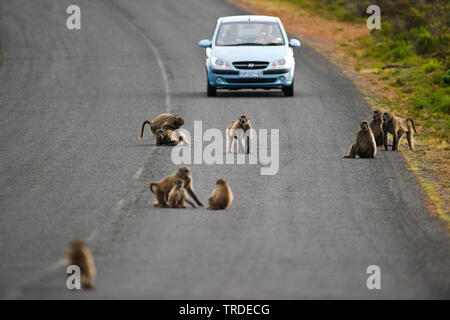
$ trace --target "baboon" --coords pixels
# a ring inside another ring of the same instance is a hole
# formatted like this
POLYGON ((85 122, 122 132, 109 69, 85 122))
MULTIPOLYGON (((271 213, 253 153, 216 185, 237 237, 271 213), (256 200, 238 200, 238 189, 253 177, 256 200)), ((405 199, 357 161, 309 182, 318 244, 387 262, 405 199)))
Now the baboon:
POLYGON ((176 183, 177 180, 185 181, 183 187, 186 190, 199 206, 204 206, 198 199, 193 189, 193 180, 191 176, 191 169, 185 166, 181 167, 172 174, 159 181, 155 181, 150 183, 149 187, 151 192, 155 194, 156 200, 153 205, 156 207, 168 207, 168 195, 171 190, 176 183), (157 187, 154 191, 153 187, 157 187))
POLYGON ((139 139, 143 139, 144 133, 145 125, 148 124, 150 128, 151 133, 156 136, 158 129, 163 128, 171 130, 175 130, 181 127, 184 123, 183 117, 173 114, 167 113, 163 113, 154 118, 152 121, 146 120, 143 122, 139 139))
POLYGON ((388 150, 388 143, 387 145, 388 137, 388 133, 391 133, 393 137, 392 151, 398 150, 399 142, 405 132, 407 136, 408 144, 411 151, 414 147, 413 135, 413 131, 417 133, 414 121, 412 118, 408 118, 404 119, 393 115, 386 111, 383 115, 383 131, 384 139, 383 143, 386 151, 388 150))
POLYGON ((85 246, 83 242, 77 240, 72 242, 70 247, 66 254, 66 262, 67 266, 73 265, 77 265, 80 269, 81 275, 81 282, 82 288, 92 288, 94 284, 96 277, 96 269, 93 257, 89 249, 85 246))
POLYGON ((227 152, 231 152, 231 148, 235 141, 237 142, 237 152, 243 151, 243 152, 248 154, 250 151, 250 142, 252 134, 252 127, 248 117, 245 115, 241 115, 239 119, 232 121, 231 125, 227 128, 226 132, 227 148, 227 152), (247 144, 247 148, 245 151, 245 137, 247 138, 246 140, 247 144))
POLYGON ((217 179, 215 187, 211 195, 208 200, 209 203, 208 210, 216 210, 227 209, 232 202, 233 196, 231 189, 225 179, 217 179))
POLYGON ((185 190, 183 186, 184 184, 183 180, 177 180, 175 184, 172 188, 168 195, 168 202, 170 207, 173 208, 186 208, 185 203, 185 202, 189 203, 194 209, 196 207, 194 203, 188 199, 186 198, 186 194, 185 190))
POLYGON ((347 156, 344 156, 344 158, 356 158, 357 155, 361 158, 374 158, 377 150, 374 136, 370 128, 368 121, 365 120, 360 123, 360 129, 357 134, 356 143, 352 145, 347 156))
POLYGON ((189 145, 189 142, 181 131, 174 131, 169 129, 163 128, 161 128, 157 130, 155 140, 155 144, 158 146, 164 145, 173 146, 183 143, 189 145))
POLYGON ((374 136, 376 143, 377 146, 382 146, 383 144, 383 131, 382 126, 383 122, 382 117, 382 112, 379 110, 375 110, 373 113, 373 119, 370 124, 370 127, 374 136))

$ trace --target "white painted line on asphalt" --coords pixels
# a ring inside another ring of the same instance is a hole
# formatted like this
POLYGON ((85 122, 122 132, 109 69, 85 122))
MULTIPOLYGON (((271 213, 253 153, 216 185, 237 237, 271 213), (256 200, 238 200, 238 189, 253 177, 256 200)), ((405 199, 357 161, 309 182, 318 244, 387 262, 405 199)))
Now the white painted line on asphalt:
POLYGON ((115 211, 117 211, 121 210, 123 205, 126 202, 124 201, 126 200, 123 199, 119 200, 114 208, 115 211))
POLYGON ((85 237, 85 242, 90 242, 98 235, 99 231, 96 229, 92 231, 90 235, 86 238, 85 237))
POLYGON ((65 258, 62 258, 58 260, 52 265, 48 268, 47 267, 47 272, 51 273, 56 271, 64 266, 66 262, 65 258))
POLYGON ((135 174, 132 179, 134 180, 138 180, 142 174, 144 169, 142 166, 141 168, 139 168, 135 174))

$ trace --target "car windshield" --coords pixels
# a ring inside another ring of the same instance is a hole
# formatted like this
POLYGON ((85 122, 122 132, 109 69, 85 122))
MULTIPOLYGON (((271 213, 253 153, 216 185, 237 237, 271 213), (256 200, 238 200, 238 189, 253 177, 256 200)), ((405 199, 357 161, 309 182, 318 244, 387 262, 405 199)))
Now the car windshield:
POLYGON ((216 39, 216 45, 221 46, 250 46, 273 45, 284 45, 284 41, 280 27, 277 22, 252 22, 229 22, 221 24, 216 39))

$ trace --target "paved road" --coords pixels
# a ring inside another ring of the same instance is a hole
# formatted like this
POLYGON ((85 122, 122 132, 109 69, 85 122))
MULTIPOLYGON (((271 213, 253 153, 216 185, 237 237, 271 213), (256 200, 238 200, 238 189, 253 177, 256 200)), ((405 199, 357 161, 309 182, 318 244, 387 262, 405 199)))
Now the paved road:
POLYGON ((0 298, 397 298, 450 298, 450 240, 442 223, 428 213, 416 183, 407 170, 400 154, 379 150, 376 160, 343 160, 360 120, 370 118, 370 109, 351 82, 324 58, 305 45, 296 50, 297 74, 295 98, 284 98, 277 92, 226 92, 213 99, 205 97, 204 52, 195 45, 201 39, 210 37, 217 17, 241 12, 220 0, 179 0, 77 1, 82 9, 82 31, 67 31, 65 10, 72 1, 48 0, 3 0, 0 5, 0 29, 4 56, 0 76, 0 298), (155 147, 151 138, 137 139, 141 122, 167 110, 186 116, 186 128, 193 133, 194 120, 203 120, 203 128, 222 128, 242 113, 248 114, 256 128, 280 128, 280 169, 276 176, 260 176, 260 165, 192 165, 196 190, 205 204, 217 177, 226 177, 234 190, 235 200, 227 212, 210 212, 202 209, 168 210, 153 208, 148 182, 171 173, 177 166, 170 162, 171 148, 155 147), (85 239, 95 255, 99 274, 95 291, 74 293, 65 289, 65 276, 61 261, 64 249, 73 238, 85 239), (379 265, 382 273, 382 290, 367 290, 366 285, 366 267, 373 264, 379 265))

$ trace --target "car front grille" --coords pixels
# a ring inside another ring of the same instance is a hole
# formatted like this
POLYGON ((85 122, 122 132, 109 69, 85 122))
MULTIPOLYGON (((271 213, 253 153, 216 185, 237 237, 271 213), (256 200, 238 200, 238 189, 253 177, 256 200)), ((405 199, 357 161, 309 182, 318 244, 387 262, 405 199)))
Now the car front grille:
POLYGON ((234 78, 232 79, 227 79, 226 81, 230 83, 274 83, 276 80, 276 78, 234 78))
POLYGON ((211 68, 211 72, 216 73, 214 74, 225 75, 239 75, 239 71, 231 70, 212 69, 211 68))
POLYGON ((289 72, 291 70, 287 69, 271 69, 263 71, 264 76, 265 75, 276 74, 284 74, 289 72))
POLYGON ((260 61, 240 61, 238 62, 233 62, 233 66, 237 69, 263 69, 267 67, 269 63, 270 62, 260 61))

